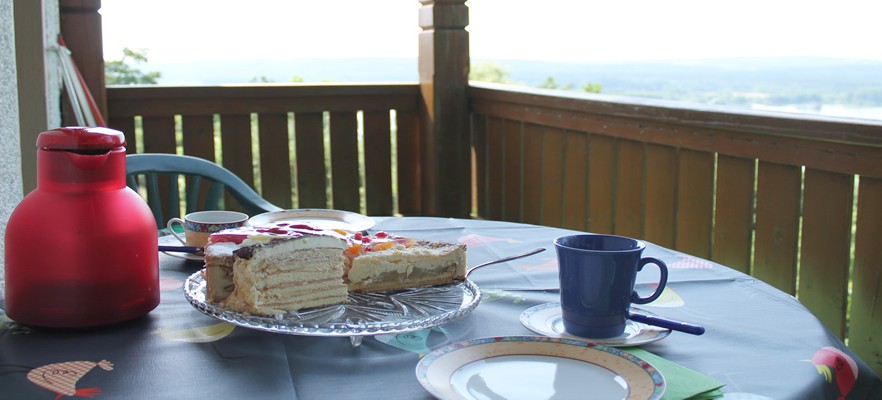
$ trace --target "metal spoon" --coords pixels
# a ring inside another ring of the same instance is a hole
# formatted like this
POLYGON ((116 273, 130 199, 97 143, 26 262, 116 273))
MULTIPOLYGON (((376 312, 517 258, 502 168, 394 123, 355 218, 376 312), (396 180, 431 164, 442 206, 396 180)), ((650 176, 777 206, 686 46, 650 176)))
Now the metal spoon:
POLYGON ((546 250, 545 248, 538 248, 528 252, 506 257, 476 265, 467 270, 466 277, 467 277, 473 272, 478 269, 486 266, 509 261, 525 257, 542 252, 546 250))

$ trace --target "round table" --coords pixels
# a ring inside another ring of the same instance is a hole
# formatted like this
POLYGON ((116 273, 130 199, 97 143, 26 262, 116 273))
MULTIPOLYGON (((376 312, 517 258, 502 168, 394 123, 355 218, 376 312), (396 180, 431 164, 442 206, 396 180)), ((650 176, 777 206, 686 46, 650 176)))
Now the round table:
MULTIPOLYGON (((432 350, 454 343, 483 337, 537 335, 519 322, 525 309, 559 300, 556 261, 552 239, 577 232, 548 227, 495 221, 417 217, 379 217, 371 231, 382 231, 422 239, 466 243, 469 266, 540 247, 547 251, 525 258, 480 269, 470 276, 483 292, 480 305, 467 316, 434 328, 396 334, 367 337, 355 348, 348 338, 285 335, 242 328, 206 316, 192 307, 182 295, 182 282, 203 264, 164 254, 160 255, 161 304, 144 318, 103 328, 61 331, 36 329, 16 324, 0 313, 0 385, 5 398, 52 398, 65 389, 85 395, 100 392, 100 399, 152 399, 194 397, 217 399, 368 399, 415 399, 432 397, 418 383, 414 370, 421 357, 432 350), (36 384, 37 376, 54 376, 55 386, 36 384)), ((882 398, 882 380, 835 337, 799 301, 759 280, 726 267, 649 243, 644 255, 663 259, 670 269, 669 285, 660 299, 641 308, 669 318, 703 325, 707 333, 697 336, 675 332, 661 340, 641 346, 642 350, 721 382, 725 397, 743 399, 791 399, 882 398)), ((651 290, 652 273, 638 275, 638 290, 651 290)))

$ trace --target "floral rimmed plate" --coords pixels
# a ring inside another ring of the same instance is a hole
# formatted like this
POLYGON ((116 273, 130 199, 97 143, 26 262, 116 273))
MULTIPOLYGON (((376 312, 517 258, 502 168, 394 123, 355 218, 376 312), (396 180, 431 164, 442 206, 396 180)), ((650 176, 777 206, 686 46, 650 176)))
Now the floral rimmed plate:
MULTIPOLYGON (((562 315, 559 301, 535 306, 523 311, 519 319, 525 327, 536 333, 549 337, 585 340, 612 347, 619 347, 636 346, 651 343, 662 339, 670 335, 671 329, 657 327, 630 320, 626 322, 625 332, 621 335, 616 337, 599 339, 578 337, 568 334, 564 331, 562 315)), ((655 314, 644 309, 632 307, 632 310, 648 315, 655 316, 655 314)))
POLYGON ((606 399, 649 400, 661 399, 667 386, 662 374, 648 362, 622 350, 579 340, 526 336, 484 338, 452 344, 432 351, 421 359, 416 368, 416 376, 422 386, 435 397, 445 399, 495 399, 584 398, 590 392, 590 398, 606 399))
POLYGON ((313 336, 356 337, 406 332, 429 328, 463 317, 475 309, 479 303, 481 296, 479 288, 468 279, 448 285, 412 289, 386 293, 349 294, 349 304, 335 305, 304 310, 271 317, 246 314, 226 309, 206 302, 206 283, 200 271, 189 276, 184 285, 184 296, 196 309, 210 316, 242 327, 279 333, 313 336))

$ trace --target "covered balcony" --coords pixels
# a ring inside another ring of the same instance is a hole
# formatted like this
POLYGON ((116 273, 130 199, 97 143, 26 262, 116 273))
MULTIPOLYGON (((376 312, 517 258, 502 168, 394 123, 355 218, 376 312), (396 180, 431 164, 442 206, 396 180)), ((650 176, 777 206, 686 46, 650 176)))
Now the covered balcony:
POLYGON ((110 126, 126 133, 130 152, 181 153, 217 161, 257 188, 264 197, 283 208, 333 208, 375 215, 424 215, 494 219, 635 237, 735 268, 794 295, 869 364, 882 373, 882 125, 882 121, 862 120, 753 111, 732 108, 468 82, 468 11, 464 0, 421 0, 419 82, 365 85, 337 84, 248 85, 215 87, 108 87, 104 86, 99 1, 61 0, 62 32, 110 126))

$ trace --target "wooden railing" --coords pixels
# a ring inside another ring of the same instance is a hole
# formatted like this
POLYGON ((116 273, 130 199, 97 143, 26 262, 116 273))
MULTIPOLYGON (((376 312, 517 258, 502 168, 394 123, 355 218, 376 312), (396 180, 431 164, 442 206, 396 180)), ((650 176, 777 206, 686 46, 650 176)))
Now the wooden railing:
POLYGON ((371 215, 420 214, 418 155, 420 151, 418 113, 419 89, 416 84, 391 84, 387 85, 357 85, 218 86, 214 87, 108 87, 109 125, 126 133, 130 152, 180 153, 217 161, 259 190, 263 197, 282 208, 333 208, 367 213, 371 215))
POLYGON ((882 121, 862 121, 746 111, 664 102, 474 84, 470 88, 479 216, 636 237, 741 270, 798 297, 830 330, 841 337, 877 371, 882 371, 882 198, 882 121))
MULTIPOLYGON (((877 371, 882 371, 882 197, 882 123, 759 112, 554 91, 474 84, 468 89, 472 116, 473 164, 466 154, 461 161, 473 165, 474 217, 515 221, 636 237, 741 270, 794 295, 877 371)), ((331 207, 376 215, 421 214, 420 187, 421 150, 420 145, 420 90, 416 85, 309 85, 218 87, 119 87, 107 89, 110 126, 141 136, 138 152, 181 152, 218 161, 260 189, 263 196, 281 207, 331 207)))

